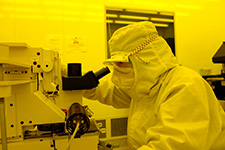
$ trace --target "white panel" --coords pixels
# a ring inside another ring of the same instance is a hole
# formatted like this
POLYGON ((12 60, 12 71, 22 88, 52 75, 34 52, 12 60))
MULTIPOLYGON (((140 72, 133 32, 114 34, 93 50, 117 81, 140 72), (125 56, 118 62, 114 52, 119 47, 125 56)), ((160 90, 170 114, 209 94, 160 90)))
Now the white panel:
POLYGON ((18 94, 16 96, 16 102, 17 118, 19 122, 23 121, 25 123, 22 125, 30 125, 31 123, 28 122, 32 121, 32 124, 39 124, 51 123, 64 122, 65 118, 65 114, 64 113, 59 107, 54 104, 49 100, 42 94, 40 92, 36 92, 33 94, 34 93, 18 94))

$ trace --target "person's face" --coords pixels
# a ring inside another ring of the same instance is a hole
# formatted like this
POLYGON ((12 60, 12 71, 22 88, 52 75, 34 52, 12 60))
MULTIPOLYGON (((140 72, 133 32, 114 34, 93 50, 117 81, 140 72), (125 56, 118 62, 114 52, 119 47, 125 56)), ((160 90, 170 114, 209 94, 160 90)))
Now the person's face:
POLYGON ((120 88, 125 89, 131 89, 134 83, 134 74, 133 65, 131 63, 127 62, 115 62, 113 66, 114 66, 114 68, 111 81, 117 86, 120 88))

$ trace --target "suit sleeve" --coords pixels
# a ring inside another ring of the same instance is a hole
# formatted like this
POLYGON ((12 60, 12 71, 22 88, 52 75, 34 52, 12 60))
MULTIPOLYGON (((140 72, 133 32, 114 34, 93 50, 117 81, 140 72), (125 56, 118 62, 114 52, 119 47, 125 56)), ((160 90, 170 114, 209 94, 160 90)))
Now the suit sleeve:
POLYGON ((110 76, 106 76, 106 77, 100 80, 100 84, 97 87, 90 90, 83 90, 83 96, 88 99, 97 100, 102 103, 104 104, 111 105, 116 108, 129 108, 130 103, 131 99, 124 91, 118 88, 111 82, 111 78, 110 76))

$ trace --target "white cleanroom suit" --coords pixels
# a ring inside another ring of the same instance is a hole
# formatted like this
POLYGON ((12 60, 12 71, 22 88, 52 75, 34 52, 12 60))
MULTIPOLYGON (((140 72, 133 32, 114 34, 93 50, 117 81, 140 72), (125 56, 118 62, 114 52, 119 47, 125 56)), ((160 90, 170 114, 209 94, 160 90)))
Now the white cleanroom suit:
MULTIPOLYGON (((97 88, 90 90, 84 91, 84 97, 91 99, 95 99, 105 104, 111 105, 117 108, 129 108, 128 125, 128 142, 130 149, 135 150, 225 150, 225 114, 211 88, 205 80, 197 73, 178 64, 176 57, 172 53, 170 48, 164 39, 159 36, 154 26, 151 22, 139 22, 118 29, 113 35, 109 42, 109 46, 111 54, 111 58, 106 60, 105 64, 116 62, 128 62, 132 63, 133 75, 134 80, 127 80, 130 84, 123 83, 131 87, 121 86, 123 81, 122 76, 120 80, 112 80, 115 84, 110 81, 105 82, 102 80, 97 88)), ((114 71, 111 78, 117 79, 121 76, 114 71)))

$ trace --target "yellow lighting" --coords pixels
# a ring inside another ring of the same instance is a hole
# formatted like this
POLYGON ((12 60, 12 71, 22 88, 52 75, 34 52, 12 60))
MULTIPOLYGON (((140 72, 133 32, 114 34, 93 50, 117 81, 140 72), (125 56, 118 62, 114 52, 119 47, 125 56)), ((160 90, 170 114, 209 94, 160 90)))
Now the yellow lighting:
POLYGON ((14 11, 14 7, 7 7, 5 6, 1 8, 1 13, 3 11, 7 12, 11 12, 14 11))
POLYGON ((119 16, 115 14, 106 14, 106 17, 110 17, 117 18, 119 16))
MULTIPOLYGON (((42 11, 38 8, 33 8, 35 7, 30 8, 26 7, 19 7, 15 9, 15 10, 17 14, 18 12, 21 13, 39 13, 42 11)), ((14 9, 13 7, 3 7, 2 10, 3 11, 9 12, 8 11, 12 12, 14 9)))
POLYGON ((86 12, 85 15, 90 16, 96 16, 94 17, 98 16, 96 17, 101 17, 105 14, 98 12, 86 12))
POLYGON ((64 1, 66 2, 63 1, 63 6, 66 7, 75 7, 80 8, 84 7, 84 4, 79 3, 75 2, 77 3, 73 2, 68 2, 64 1))
POLYGON ((185 17, 190 16, 190 14, 185 12, 177 12, 176 15, 179 16, 184 16, 185 17))
POLYGON ((44 12, 48 14, 54 14, 57 15, 55 14, 61 15, 62 14, 62 10, 54 8, 55 9, 52 8, 50 9, 45 9, 44 12))
POLYGON ((46 5, 52 5, 50 6, 54 5, 57 6, 61 6, 62 4, 62 2, 58 1, 51 0, 53 1, 49 0, 44 0, 46 1, 41 2, 46 5))
POLYGON ((79 18, 72 16, 74 17, 66 16, 62 18, 64 19, 62 20, 67 21, 80 21, 80 19, 77 19, 79 18))
POLYGON ((174 13, 164 12, 160 12, 161 15, 172 16, 174 16, 174 13))
POLYGON ((49 15, 45 17, 50 20, 54 20, 58 21, 62 20, 62 17, 60 16, 49 15))
POLYGON ((0 17, 4 17, 8 19, 16 18, 15 17, 15 15, 13 14, 7 13, 3 13, 5 14, 0 13, 0 17))
POLYGON ((174 20, 173 19, 169 19, 157 18, 152 18, 149 20, 154 21, 167 22, 174 22, 174 20))
POLYGON ((38 8, 33 8, 35 7, 30 8, 26 7, 19 7, 21 8, 16 8, 16 12, 21 12, 34 13, 39 13, 42 11, 38 8))
POLYGON ((120 15, 120 18, 128 19, 132 19, 143 20, 149 20, 149 17, 133 16, 125 15, 120 15))
POLYGON ((136 22, 128 21, 115 21, 116 24, 131 24, 136 22))
POLYGON ((113 20, 106 20, 106 23, 113 23, 113 20))
POLYGON ((106 10, 119 11, 123 11, 123 9, 119 8, 106 8, 106 10))
POLYGON ((157 27, 168 27, 168 24, 159 24, 155 23, 153 24, 157 27))
POLYGON ((36 5, 40 2, 37 0, 19 0, 19 2, 18 0, 16 4, 18 5, 19 4, 23 5, 26 4, 35 4, 36 5))
POLYGON ((26 19, 42 19, 43 17, 39 15, 35 15, 25 14, 19 14, 17 15, 16 16, 16 17, 26 19))
POLYGON ((93 9, 97 10, 102 9, 102 6, 95 4, 88 4, 87 7, 89 9, 93 9))
POLYGON ((83 21, 93 23, 93 22, 96 23, 103 22, 103 20, 102 19, 88 18, 83 18, 83 21))
POLYGON ((157 14, 159 13, 155 11, 141 10, 136 10, 130 9, 126 9, 127 12, 131 12, 140 13, 153 14, 157 14))
POLYGON ((63 14, 66 15, 81 15, 81 12, 80 11, 68 10, 63 10, 63 14))
POLYGON ((186 5, 182 4, 176 4, 175 3, 176 7, 188 9, 201 10, 202 8, 202 6, 194 5, 188 5, 184 4, 186 5))

